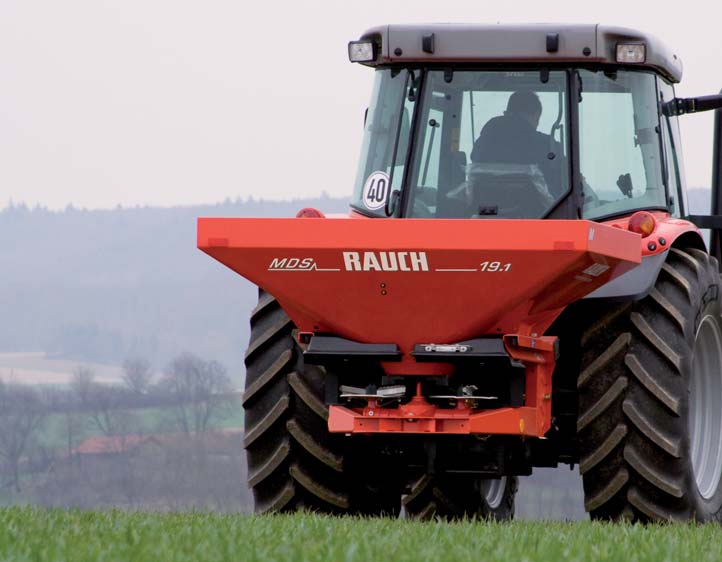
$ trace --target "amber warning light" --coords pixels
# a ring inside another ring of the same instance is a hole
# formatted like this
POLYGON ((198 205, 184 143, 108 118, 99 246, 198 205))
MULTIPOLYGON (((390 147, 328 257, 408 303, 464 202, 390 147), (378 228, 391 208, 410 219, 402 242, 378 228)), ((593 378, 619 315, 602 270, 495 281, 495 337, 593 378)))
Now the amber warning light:
POLYGON ((314 208, 307 207, 298 211, 295 218, 325 218, 324 213, 319 210, 314 208))
POLYGON ((654 217, 651 213, 644 211, 640 211, 633 214, 629 220, 628 229, 633 232, 640 234, 644 238, 650 235, 654 230, 656 226, 656 222, 654 217))

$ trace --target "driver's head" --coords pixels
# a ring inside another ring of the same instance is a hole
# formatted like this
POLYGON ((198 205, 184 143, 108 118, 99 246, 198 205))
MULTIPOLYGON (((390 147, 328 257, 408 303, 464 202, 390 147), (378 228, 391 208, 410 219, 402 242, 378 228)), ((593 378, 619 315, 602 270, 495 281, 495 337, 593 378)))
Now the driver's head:
POLYGON ((542 105, 536 93, 530 90, 520 90, 513 93, 509 98, 506 111, 505 113, 509 115, 516 115, 525 119, 536 129, 538 126, 542 111, 542 105))

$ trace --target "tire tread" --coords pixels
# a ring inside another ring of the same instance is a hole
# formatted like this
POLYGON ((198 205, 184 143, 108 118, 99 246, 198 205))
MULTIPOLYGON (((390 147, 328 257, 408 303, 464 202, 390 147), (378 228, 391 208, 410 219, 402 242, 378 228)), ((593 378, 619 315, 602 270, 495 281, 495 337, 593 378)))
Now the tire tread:
POLYGON ((578 439, 585 494, 585 507, 593 519, 629 520, 642 522, 699 519, 720 519, 720 513, 701 513, 689 456, 687 417, 688 402, 687 383, 692 362, 696 322, 705 306, 709 306, 708 286, 720 284, 716 260, 699 250, 672 247, 654 286, 646 297, 629 306, 606 312, 603 321, 592 322, 583 336, 582 361, 578 383, 579 398, 578 439))

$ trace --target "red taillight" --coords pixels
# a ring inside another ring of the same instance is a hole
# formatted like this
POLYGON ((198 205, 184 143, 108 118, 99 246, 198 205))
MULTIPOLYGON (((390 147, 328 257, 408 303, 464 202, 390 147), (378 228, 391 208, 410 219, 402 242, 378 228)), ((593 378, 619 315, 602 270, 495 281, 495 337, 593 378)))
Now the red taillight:
POLYGON ((644 211, 640 211, 633 214, 630 219, 628 225, 628 229, 633 232, 640 234, 644 238, 650 235, 654 230, 656 226, 656 221, 654 217, 651 213, 644 211))
POLYGON ((325 215, 320 211, 314 208, 304 208, 297 212, 296 218, 325 218, 325 215))

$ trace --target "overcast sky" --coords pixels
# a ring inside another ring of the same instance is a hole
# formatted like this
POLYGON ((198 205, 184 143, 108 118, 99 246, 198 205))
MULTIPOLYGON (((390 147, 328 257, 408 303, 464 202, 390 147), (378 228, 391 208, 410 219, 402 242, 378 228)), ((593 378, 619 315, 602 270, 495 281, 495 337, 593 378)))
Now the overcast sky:
MULTIPOLYGON (((375 24, 414 22, 600 22, 641 28, 662 37, 683 60, 686 74, 677 93, 683 96, 711 94, 722 89, 722 36, 718 28, 722 10, 717 2, 695 3, 693 9, 633 0, 594 2, 571 1, 509 0, 505 2, 440 0, 281 1, 197 0, 1 0, 0 5, 0 208, 10 200, 62 209, 68 204, 90 208, 140 204, 165 205, 216 202, 229 197, 283 198, 321 194, 349 195, 354 178, 362 131, 363 113, 370 94, 372 70, 348 63, 345 44, 375 24)), ((702 114, 682 118, 688 182, 692 187, 710 184, 712 115, 702 114)))

